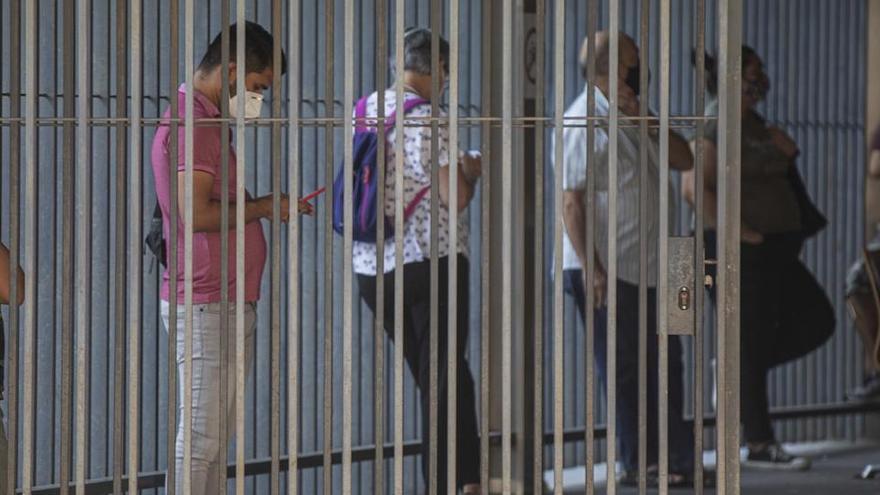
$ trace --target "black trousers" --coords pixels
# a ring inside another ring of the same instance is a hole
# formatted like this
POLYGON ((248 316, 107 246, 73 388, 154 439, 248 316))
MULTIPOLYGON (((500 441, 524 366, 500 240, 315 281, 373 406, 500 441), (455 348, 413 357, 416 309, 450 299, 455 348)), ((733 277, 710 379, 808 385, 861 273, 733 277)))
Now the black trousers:
MULTIPOLYGON (((638 471, 638 451, 639 441, 638 420, 639 384, 641 380, 638 373, 639 325, 639 287, 618 279, 617 284, 617 396, 616 423, 618 427, 618 443, 620 447, 620 459, 625 471, 638 471)), ((670 335, 668 339, 668 407, 669 463, 671 472, 679 474, 691 474, 694 464, 694 443, 693 430, 683 421, 683 406, 684 402, 682 345, 679 336, 670 335)), ((647 466, 657 465, 659 452, 658 447, 658 348, 656 288, 648 288, 647 324, 647 380, 645 389, 647 394, 647 466)), ((600 384, 607 391, 607 307, 595 309, 594 357, 600 384)), ((582 320, 585 316, 585 295, 581 270, 564 270, 564 289, 575 298, 575 302, 582 320)))
MULTIPOLYGON (((741 411, 744 438, 747 443, 762 443, 776 441, 769 415, 768 374, 772 368, 806 355, 821 346, 832 334, 836 325, 833 307, 823 289, 799 258, 802 240, 796 235, 767 236, 761 245, 741 244, 741 411)), ((716 237, 714 232, 706 232, 707 255, 714 257, 716 237)), ((715 291, 710 291, 710 296, 715 303, 715 291)))
MULTIPOLYGON (((429 463, 428 449, 430 417, 430 261, 404 264, 403 319, 404 341, 404 357, 415 378, 420 393, 423 445, 422 472, 427 484, 429 463)), ((475 386, 465 354, 468 335, 469 308, 468 259, 458 254, 457 361, 457 485, 480 483, 480 444, 476 413, 475 386)), ((448 290, 448 257, 439 259, 439 315, 438 337, 439 347, 437 431, 438 435, 437 484, 439 493, 446 493, 447 397, 447 352, 448 290)), ((385 327, 387 335, 393 340, 394 334, 394 272, 386 273, 384 283, 385 327)), ((376 308, 376 277, 357 275, 361 297, 374 312, 376 308)))

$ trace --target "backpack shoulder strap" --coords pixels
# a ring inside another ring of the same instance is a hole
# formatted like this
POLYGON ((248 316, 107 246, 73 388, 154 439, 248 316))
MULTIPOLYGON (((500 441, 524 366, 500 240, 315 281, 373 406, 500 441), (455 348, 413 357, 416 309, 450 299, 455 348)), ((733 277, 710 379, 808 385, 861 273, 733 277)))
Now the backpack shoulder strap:
POLYGON ((356 104, 355 111, 355 119, 360 119, 361 121, 356 123, 355 132, 361 132, 367 130, 366 122, 364 120, 366 116, 366 112, 368 97, 366 96, 358 100, 356 104))
MULTIPOLYGON (((430 101, 423 98, 411 98, 406 100, 404 104, 404 115, 408 114, 414 109, 419 106, 430 103, 430 101)), ((396 120, 396 111, 387 116, 385 123, 386 132, 392 128, 395 124, 396 120)))

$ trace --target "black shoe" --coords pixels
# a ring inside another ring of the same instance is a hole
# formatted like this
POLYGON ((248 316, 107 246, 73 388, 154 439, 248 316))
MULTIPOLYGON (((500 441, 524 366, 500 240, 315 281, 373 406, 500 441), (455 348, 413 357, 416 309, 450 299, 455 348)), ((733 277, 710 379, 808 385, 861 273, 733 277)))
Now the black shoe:
POLYGON ((767 470, 794 471, 802 471, 809 470, 811 466, 811 462, 809 458, 796 456, 787 453, 779 444, 773 443, 762 449, 758 450, 754 450, 750 449, 746 460, 742 463, 742 467, 767 470))

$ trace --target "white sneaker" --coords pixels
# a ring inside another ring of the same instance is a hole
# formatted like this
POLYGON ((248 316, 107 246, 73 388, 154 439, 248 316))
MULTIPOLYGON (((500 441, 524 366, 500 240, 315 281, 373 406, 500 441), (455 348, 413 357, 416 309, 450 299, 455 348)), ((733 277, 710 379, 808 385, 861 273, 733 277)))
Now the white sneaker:
POLYGON ((789 454, 778 444, 774 443, 759 451, 749 450, 747 458, 742 463, 742 467, 765 470, 796 471, 802 471, 809 470, 811 466, 811 461, 809 458, 796 456, 789 454))

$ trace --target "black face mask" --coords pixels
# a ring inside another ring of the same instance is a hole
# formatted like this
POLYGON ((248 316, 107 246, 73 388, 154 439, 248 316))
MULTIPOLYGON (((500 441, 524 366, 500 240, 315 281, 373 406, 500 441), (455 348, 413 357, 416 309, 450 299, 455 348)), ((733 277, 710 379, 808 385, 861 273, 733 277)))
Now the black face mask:
POLYGON ((640 92, 640 65, 628 67, 627 78, 626 76, 625 82, 632 90, 638 96, 640 92))

